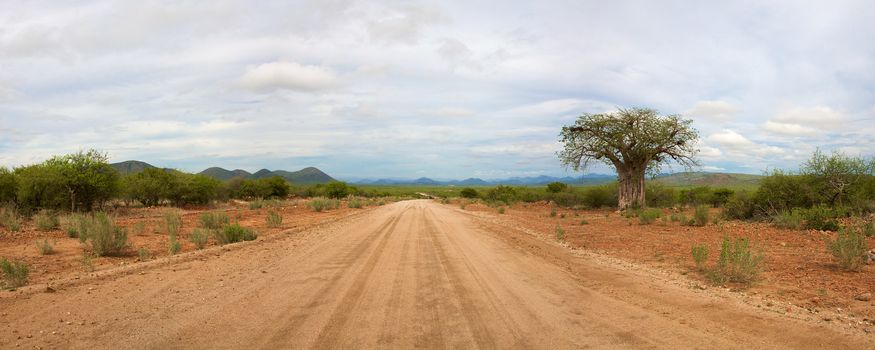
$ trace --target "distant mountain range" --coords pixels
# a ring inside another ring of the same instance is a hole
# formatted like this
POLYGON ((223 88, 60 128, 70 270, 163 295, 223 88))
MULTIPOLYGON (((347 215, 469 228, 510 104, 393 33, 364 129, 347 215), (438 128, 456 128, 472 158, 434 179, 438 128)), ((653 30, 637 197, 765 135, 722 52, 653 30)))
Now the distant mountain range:
MULTIPOLYGON (((531 186, 545 185, 552 182, 560 182, 575 185, 598 185, 616 181, 617 176, 610 174, 590 174, 579 177, 554 177, 548 176, 526 177, 514 177, 510 178, 485 180, 478 178, 471 178, 463 180, 436 180, 425 177, 412 180, 400 179, 368 179, 355 181, 356 185, 383 185, 390 186, 394 185, 427 186, 493 186, 498 185, 531 186)), ((757 185, 762 177, 760 175, 725 173, 691 172, 687 173, 659 174, 654 181, 670 186, 697 186, 730 187, 752 185, 757 185)))
MULTIPOLYGON (((563 177, 542 176, 532 177, 516 177, 486 180, 478 178, 470 178, 462 180, 436 180, 425 177, 414 179, 394 179, 390 178, 357 180, 352 184, 366 186, 482 186, 508 185, 517 186, 534 186, 545 185, 552 182, 559 182, 575 185, 598 185, 616 181, 616 175, 610 174, 589 174, 578 177, 567 176, 563 177)), ((759 184, 762 176, 758 175, 730 173, 690 172, 658 175, 654 181, 670 186, 684 187, 692 186, 733 187, 759 184)), ((241 177, 249 179, 258 179, 279 176, 294 184, 314 184, 331 182, 336 180, 315 167, 309 167, 296 171, 274 170, 262 169, 254 173, 239 169, 229 170, 219 167, 212 167, 198 173, 224 181, 237 177, 241 177)), ((133 160, 110 164, 115 169, 122 174, 136 173, 148 168, 157 168, 153 165, 140 161, 133 160)))
MULTIPOLYGON (((336 180, 315 167, 309 167, 296 171, 274 170, 262 169, 254 173, 239 169, 229 170, 218 167, 211 167, 199 173, 208 176, 224 181, 237 177, 241 177, 249 179, 258 179, 279 176, 294 184, 310 184, 327 183, 336 180)), ((158 168, 150 164, 143 162, 134 160, 109 164, 122 174, 136 173, 148 168, 158 168)))
POLYGON ((616 175, 595 174, 591 174, 580 177, 553 177, 549 176, 525 177, 515 177, 503 179, 496 179, 486 180, 478 178, 470 178, 462 180, 436 180, 425 177, 411 180, 399 179, 368 179, 356 181, 355 184, 362 185, 407 185, 430 186, 483 186, 506 185, 522 186, 543 185, 553 182, 561 182, 570 184, 585 185, 593 185, 611 182, 616 179, 616 175))

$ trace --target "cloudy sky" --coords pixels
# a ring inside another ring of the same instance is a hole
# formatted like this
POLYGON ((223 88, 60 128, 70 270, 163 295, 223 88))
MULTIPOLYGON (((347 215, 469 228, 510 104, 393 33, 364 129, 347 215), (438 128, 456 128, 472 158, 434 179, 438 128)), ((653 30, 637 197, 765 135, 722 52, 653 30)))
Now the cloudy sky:
MULTIPOLYGON (((558 130, 584 113, 600 113, 620 107, 652 107, 665 114, 681 114, 692 119, 700 134, 702 170, 759 173, 768 168, 795 168, 817 147, 865 156, 875 156, 875 8, 867 1, 782 2, 777 1, 494 1, 317 1, 104 2, 0 1, 0 164, 8 167, 40 161, 53 155, 93 148, 108 152, 112 161, 133 159, 194 172, 213 165, 254 171, 261 168, 294 170, 314 165, 336 177, 456 178, 575 174, 563 168, 556 158, 558 130)), ((589 172, 608 173, 603 166, 589 172)))

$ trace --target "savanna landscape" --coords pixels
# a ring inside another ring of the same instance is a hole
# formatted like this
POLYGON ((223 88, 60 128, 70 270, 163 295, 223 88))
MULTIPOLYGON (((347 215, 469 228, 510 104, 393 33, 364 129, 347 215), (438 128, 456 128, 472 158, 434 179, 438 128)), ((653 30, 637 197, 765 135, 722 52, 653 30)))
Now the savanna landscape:
POLYGON ((480 3, 345 1, 181 3, 21 3, 0 14, 0 299, 0 349, 580 349, 584 348, 735 349, 866 349, 875 347, 875 111, 871 101, 871 5, 850 1, 799 4, 562 2, 485 4, 480 3))

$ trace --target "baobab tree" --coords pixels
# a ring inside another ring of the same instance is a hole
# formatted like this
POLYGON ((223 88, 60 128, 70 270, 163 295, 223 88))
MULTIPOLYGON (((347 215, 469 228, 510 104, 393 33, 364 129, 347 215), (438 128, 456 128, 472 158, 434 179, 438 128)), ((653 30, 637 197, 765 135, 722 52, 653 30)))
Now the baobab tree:
POLYGON ((630 108, 602 114, 582 114, 573 125, 563 127, 559 137, 565 148, 557 154, 563 164, 571 167, 576 171, 586 168, 594 162, 602 162, 614 167, 618 175, 619 185, 618 202, 620 211, 630 207, 645 207, 645 174, 657 174, 662 166, 676 164, 689 170, 699 163, 695 160, 698 132, 691 126, 692 121, 677 115, 660 116, 656 110, 641 108, 630 108))

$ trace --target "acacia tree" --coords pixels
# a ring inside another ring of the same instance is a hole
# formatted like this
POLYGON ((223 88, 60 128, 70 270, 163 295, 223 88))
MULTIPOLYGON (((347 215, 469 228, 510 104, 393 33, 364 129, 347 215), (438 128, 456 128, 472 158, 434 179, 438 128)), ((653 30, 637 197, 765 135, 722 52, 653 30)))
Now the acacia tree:
POLYGON ((818 149, 807 162, 803 164, 800 174, 809 176, 814 185, 814 189, 821 198, 832 206, 841 206, 845 198, 853 191, 854 187, 870 176, 875 175, 875 159, 869 160, 858 157, 848 156, 836 151, 829 155, 825 154, 818 149))
POLYGON ((619 185, 618 203, 621 210, 632 206, 645 207, 645 173, 657 174, 661 166, 674 163, 689 169, 699 164, 694 158, 698 151, 695 147, 699 133, 691 126, 692 120, 684 119, 678 115, 661 116, 654 109, 630 108, 602 114, 584 114, 572 125, 563 127, 559 139, 564 145, 564 149, 558 153, 561 162, 577 171, 586 168, 594 162, 602 162, 614 167, 618 175, 619 185))

